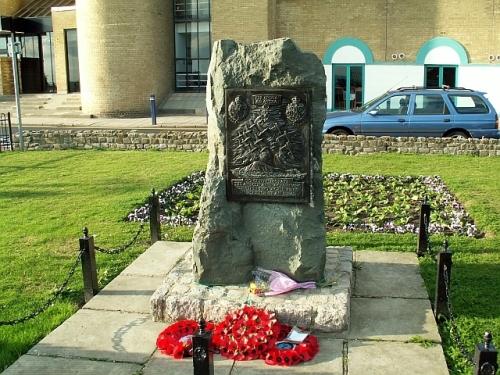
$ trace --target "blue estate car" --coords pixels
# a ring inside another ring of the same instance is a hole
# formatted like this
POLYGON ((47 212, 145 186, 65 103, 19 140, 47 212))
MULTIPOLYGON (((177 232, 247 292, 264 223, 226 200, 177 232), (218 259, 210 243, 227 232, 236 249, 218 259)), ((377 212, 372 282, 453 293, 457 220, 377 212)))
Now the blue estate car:
POLYGON ((500 129, 498 116, 494 108, 482 92, 461 88, 454 88, 430 89, 415 87, 403 87, 384 94, 351 111, 347 111, 328 113, 322 132, 338 135, 367 135, 380 136, 384 135, 393 136, 419 136, 477 138, 485 137, 500 138, 500 129))

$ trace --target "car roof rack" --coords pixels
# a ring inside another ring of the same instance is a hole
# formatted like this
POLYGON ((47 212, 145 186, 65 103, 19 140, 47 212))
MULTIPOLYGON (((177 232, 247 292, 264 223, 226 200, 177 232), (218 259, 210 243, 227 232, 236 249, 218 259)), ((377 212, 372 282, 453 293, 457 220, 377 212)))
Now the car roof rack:
POLYGON ((397 88, 395 91, 399 91, 418 90, 446 90, 460 90, 473 92, 474 90, 462 87, 451 87, 447 85, 444 85, 440 88, 431 88, 423 86, 406 86, 397 88))

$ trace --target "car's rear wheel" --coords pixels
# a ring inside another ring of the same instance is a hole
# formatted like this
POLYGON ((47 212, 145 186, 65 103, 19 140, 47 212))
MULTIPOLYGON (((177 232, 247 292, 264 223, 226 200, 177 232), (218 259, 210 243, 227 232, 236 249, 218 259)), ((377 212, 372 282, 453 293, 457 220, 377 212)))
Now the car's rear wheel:
POLYGON ((335 128, 331 130, 330 129, 329 134, 340 136, 341 135, 353 135, 348 130, 341 128, 335 128))
POLYGON ((463 131, 458 131, 452 131, 444 136, 447 137, 459 139, 465 139, 470 138, 470 135, 467 133, 463 131))

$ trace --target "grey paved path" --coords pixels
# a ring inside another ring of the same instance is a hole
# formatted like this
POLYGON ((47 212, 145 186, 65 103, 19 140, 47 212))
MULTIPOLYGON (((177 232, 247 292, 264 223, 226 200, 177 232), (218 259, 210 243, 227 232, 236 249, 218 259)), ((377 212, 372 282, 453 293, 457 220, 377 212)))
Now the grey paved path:
MULTIPOLYGON (((266 374, 371 375, 411 374, 416 375, 448 375, 437 329, 414 254, 371 252, 355 252, 355 287, 351 307, 351 329, 340 335, 320 334, 320 352, 313 361, 298 366, 285 368, 267 366, 261 361, 237 362, 233 366, 233 362, 216 355, 215 374, 227 374, 240 375, 266 374), (429 349, 407 341, 417 336, 437 343, 429 349)), ((155 341, 158 333, 165 327, 165 323, 153 323, 149 314, 149 298, 163 278, 189 248, 188 243, 157 242, 79 311, 42 340, 4 372, 5 375, 31 374, 154 375, 158 374, 179 375, 192 374, 192 363, 189 359, 178 361, 165 356, 155 350, 155 341)))

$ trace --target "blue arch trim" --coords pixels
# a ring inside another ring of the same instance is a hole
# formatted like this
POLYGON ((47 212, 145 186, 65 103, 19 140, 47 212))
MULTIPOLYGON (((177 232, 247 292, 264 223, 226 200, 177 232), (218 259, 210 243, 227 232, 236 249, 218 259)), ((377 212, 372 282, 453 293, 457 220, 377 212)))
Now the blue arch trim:
POLYGON ((436 37, 429 40, 421 46, 417 54, 416 63, 423 65, 426 57, 429 52, 436 47, 445 46, 452 48, 458 55, 460 59, 460 63, 464 65, 469 63, 469 58, 466 50, 464 46, 455 40, 447 37, 436 37))
POLYGON ((365 58, 365 63, 369 64, 373 63, 373 54, 371 50, 366 43, 359 39, 350 37, 346 37, 337 40, 337 41, 331 43, 328 47, 324 55, 323 60, 323 65, 330 65, 332 62, 332 58, 335 52, 339 49, 345 46, 353 46, 358 48, 363 54, 365 58))

